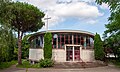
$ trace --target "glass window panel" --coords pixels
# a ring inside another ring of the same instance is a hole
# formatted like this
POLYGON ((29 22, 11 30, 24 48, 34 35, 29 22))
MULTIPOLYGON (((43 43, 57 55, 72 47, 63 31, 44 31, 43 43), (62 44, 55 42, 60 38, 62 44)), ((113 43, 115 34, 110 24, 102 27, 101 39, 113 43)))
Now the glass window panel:
POLYGON ((62 36, 61 41, 62 42, 64 42, 64 36, 62 36))
POLYGON ((58 48, 60 48, 60 43, 58 43, 58 48))
POLYGON ((76 35, 74 35, 74 44, 76 44, 76 35))
POLYGON ((78 37, 78 44, 80 44, 80 37, 78 37))
POLYGON ((68 44, 68 35, 65 35, 65 44, 68 44))

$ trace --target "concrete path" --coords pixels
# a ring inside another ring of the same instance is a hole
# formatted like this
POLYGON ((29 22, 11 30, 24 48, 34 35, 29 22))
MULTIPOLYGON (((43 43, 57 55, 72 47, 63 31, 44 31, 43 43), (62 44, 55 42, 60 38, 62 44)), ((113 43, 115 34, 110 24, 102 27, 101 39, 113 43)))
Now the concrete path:
POLYGON ((32 68, 27 69, 23 68, 11 68, 11 67, 4 70, 0 70, 0 72, 120 72, 120 68, 116 68, 115 66, 103 66, 105 67, 101 67, 89 68, 78 68, 74 69, 76 68, 70 69, 63 69, 49 68, 42 68, 38 69, 32 68))

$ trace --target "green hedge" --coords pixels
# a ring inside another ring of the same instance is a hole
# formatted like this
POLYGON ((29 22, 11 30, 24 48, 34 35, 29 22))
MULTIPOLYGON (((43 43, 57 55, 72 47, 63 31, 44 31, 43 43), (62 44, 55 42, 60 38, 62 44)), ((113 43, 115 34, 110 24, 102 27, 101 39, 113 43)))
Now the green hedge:
POLYGON ((51 59, 52 55, 52 34, 49 32, 47 32, 44 36, 44 59, 51 59))
POLYGON ((18 62, 16 61, 12 61, 8 62, 1 62, 0 65, 0 69, 2 69, 10 67, 12 65, 16 64, 18 62))
POLYGON ((95 59, 98 60, 103 60, 104 59, 104 55, 105 55, 102 41, 99 34, 96 33, 95 37, 94 38, 94 51, 95 59))

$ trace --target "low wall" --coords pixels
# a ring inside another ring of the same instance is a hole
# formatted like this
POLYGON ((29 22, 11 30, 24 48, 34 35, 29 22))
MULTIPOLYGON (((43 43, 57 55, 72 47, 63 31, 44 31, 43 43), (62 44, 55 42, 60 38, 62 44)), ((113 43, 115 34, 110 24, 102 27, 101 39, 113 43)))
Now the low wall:
MULTIPOLYGON (((53 49, 52 52, 52 59, 56 61, 57 62, 66 62, 66 51, 63 49, 53 49)), ((44 54, 43 49, 29 49, 29 59, 35 61, 39 61, 39 60, 44 58, 43 52, 44 54)), ((85 50, 81 49, 80 52, 80 58, 85 62, 93 62, 94 60, 94 51, 92 50, 85 50)))
MULTIPOLYGON (((57 62, 65 62, 66 60, 66 53, 64 49, 53 49, 52 52, 52 59, 56 61, 57 62)), ((43 52, 44 54, 43 49, 29 49, 29 59, 35 61, 39 61, 39 60, 44 58, 43 52)))
POLYGON ((82 55, 80 55, 82 60, 85 62, 93 62, 95 60, 94 57, 94 51, 92 50, 81 50, 80 54, 82 55))
POLYGON ((44 58, 43 55, 44 57, 43 53, 43 49, 29 49, 29 59, 35 61, 39 61, 39 60, 44 58))
POLYGON ((53 49, 52 52, 53 50, 52 59, 55 60, 57 62, 66 62, 66 53, 64 49, 53 49))

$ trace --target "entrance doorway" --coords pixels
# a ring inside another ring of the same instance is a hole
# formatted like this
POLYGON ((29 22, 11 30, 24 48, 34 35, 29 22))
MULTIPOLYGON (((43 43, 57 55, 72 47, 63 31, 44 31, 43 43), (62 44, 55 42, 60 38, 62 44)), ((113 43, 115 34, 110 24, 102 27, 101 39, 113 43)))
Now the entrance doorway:
POLYGON ((75 61, 79 61, 80 59, 80 47, 76 46, 74 48, 74 59, 75 61))
POLYGON ((71 45, 73 46, 69 45, 66 45, 65 49, 66 47, 66 61, 80 61, 80 45, 71 45))
POLYGON ((66 60, 69 61, 73 61, 73 46, 67 46, 66 49, 66 60))

